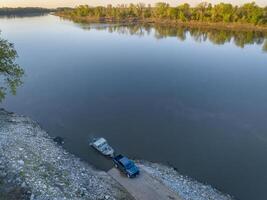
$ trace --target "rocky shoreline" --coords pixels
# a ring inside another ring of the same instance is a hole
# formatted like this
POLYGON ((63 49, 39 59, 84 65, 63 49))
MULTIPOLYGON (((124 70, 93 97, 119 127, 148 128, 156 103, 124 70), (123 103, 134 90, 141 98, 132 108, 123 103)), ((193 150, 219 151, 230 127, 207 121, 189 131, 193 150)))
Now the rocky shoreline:
MULTIPOLYGON (((94 169, 94 168, 68 152, 55 142, 37 123, 26 117, 22 116, 0 109, 0 200, 83 200, 130 200, 134 198, 119 184, 105 172, 94 169)), ((137 161, 139 166, 154 178, 175 192, 177 192, 182 199, 187 200, 230 200, 233 198, 228 195, 223 194, 210 186, 200 183, 182 175, 172 168, 160 164, 152 163, 145 161, 137 161)))
POLYGON ((179 194, 180 197, 184 200, 233 200, 234 198, 229 195, 221 193, 221 192, 209 185, 204 184, 194 180, 192 178, 185 176, 182 175, 173 168, 160 164, 147 162, 148 161, 139 161, 139 166, 143 169, 154 178, 169 188, 173 191, 179 194))
POLYGON ((26 117, 13 114, 1 109, 0 112, 0 200, 6 199, 11 200, 27 199, 36 200, 68 199, 72 200, 85 199, 90 199, 94 200, 107 199, 113 200, 118 199, 132 199, 130 195, 108 175, 104 172, 95 169, 67 152, 52 140, 45 131, 43 131, 37 123, 26 117))

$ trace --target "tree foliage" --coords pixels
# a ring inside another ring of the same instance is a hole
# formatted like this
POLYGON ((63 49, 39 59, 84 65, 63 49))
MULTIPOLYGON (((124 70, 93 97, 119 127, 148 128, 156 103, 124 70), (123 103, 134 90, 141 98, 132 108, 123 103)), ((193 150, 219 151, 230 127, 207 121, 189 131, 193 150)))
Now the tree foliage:
POLYGON ((72 16, 89 17, 94 17, 114 19, 128 19, 133 18, 142 20, 143 19, 166 19, 178 21, 198 21, 205 22, 240 23, 248 23, 256 25, 260 25, 267 24, 267 7, 263 8, 255 4, 255 2, 245 4, 241 6, 234 6, 228 3, 222 3, 215 5, 203 2, 194 7, 192 7, 187 3, 173 7, 168 4, 163 2, 159 2, 153 7, 141 3, 137 4, 122 4, 115 7, 111 5, 105 7, 101 6, 93 7, 87 5, 83 5, 79 6, 74 9, 68 9, 61 11, 64 14, 72 16))
POLYGON ((0 102, 3 100, 6 94, 7 90, 9 90, 12 94, 16 94, 16 88, 20 85, 22 84, 21 77, 23 76, 24 72, 22 68, 17 64, 16 65, 15 60, 17 57, 17 53, 13 45, 6 40, 0 38, 0 89, 0 102))

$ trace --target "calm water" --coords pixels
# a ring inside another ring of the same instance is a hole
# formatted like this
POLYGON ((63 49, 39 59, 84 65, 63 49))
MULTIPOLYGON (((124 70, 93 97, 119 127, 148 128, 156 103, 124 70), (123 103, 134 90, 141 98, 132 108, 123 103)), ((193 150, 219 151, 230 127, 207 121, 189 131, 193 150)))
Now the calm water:
POLYGON ((243 200, 265 200, 267 196, 267 66, 267 43, 263 34, 257 33, 247 33, 189 30, 158 27, 142 27, 134 26, 128 27, 101 25, 80 25, 51 16, 26 18, 0 19, 1 37, 14 43, 19 55, 18 62, 25 71, 24 84, 18 88, 16 96, 8 95, 1 106, 11 111, 26 115, 36 120, 53 136, 61 136, 65 138, 65 148, 101 169, 108 169, 112 164, 88 147, 88 137, 105 136, 117 151, 128 155, 133 158, 153 161, 172 165, 181 173, 210 184, 222 191, 243 200))

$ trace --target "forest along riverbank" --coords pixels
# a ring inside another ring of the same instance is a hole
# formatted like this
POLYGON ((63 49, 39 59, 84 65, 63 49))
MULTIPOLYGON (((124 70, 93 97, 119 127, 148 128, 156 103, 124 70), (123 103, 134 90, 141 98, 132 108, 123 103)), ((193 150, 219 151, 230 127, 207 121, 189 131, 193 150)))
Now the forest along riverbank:
MULTIPOLYGON (((37 199, 93 199, 109 199, 130 200, 134 198, 128 193, 127 188, 124 188, 110 176, 105 172, 97 170, 66 151, 52 140, 52 139, 37 123, 26 117, 22 116, 0 109, 0 200, 37 199)), ((139 167, 165 187, 178 194, 184 200, 231 200, 230 195, 225 195, 210 186, 202 184, 187 177, 181 175, 172 168, 161 165, 143 161, 138 161, 139 167)))
POLYGON ((203 2, 194 7, 192 7, 186 3, 171 7, 168 3, 158 2, 153 6, 142 3, 136 4, 128 4, 119 5, 115 7, 111 5, 92 7, 88 5, 81 5, 73 9, 69 8, 61 9, 57 10, 56 15, 59 16, 70 19, 77 22, 84 22, 91 23, 95 22, 112 23, 125 23, 129 24, 133 23, 148 24, 158 24, 178 26, 199 27, 205 28, 224 29, 263 31, 267 31, 267 7, 260 7, 255 2, 242 4, 244 5, 236 6, 229 3, 221 3, 214 5, 209 3, 203 2))
POLYGON ((221 30, 245 31, 251 31, 262 32, 267 33, 267 26, 265 25, 259 26, 247 23, 227 23, 219 22, 215 23, 211 22, 204 22, 194 21, 186 22, 174 20, 162 19, 142 19, 134 18, 122 19, 118 19, 102 17, 98 18, 99 17, 91 17, 73 16, 69 16, 63 13, 58 12, 60 13, 53 13, 53 15, 69 20, 79 23, 106 23, 110 24, 133 25, 138 25, 136 24, 145 25, 156 25, 174 27, 182 27, 195 28, 221 30))

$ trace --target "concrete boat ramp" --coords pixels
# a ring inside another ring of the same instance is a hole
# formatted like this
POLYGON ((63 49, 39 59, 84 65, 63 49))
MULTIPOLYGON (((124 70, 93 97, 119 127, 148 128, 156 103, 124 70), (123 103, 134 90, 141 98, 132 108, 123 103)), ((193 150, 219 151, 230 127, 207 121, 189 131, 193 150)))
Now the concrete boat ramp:
POLYGON ((112 169, 108 171, 108 174, 119 183, 137 200, 182 200, 179 196, 168 188, 163 184, 151 176, 141 168, 140 169, 140 175, 134 178, 130 179, 123 174, 117 169, 116 168, 112 168, 112 169))

